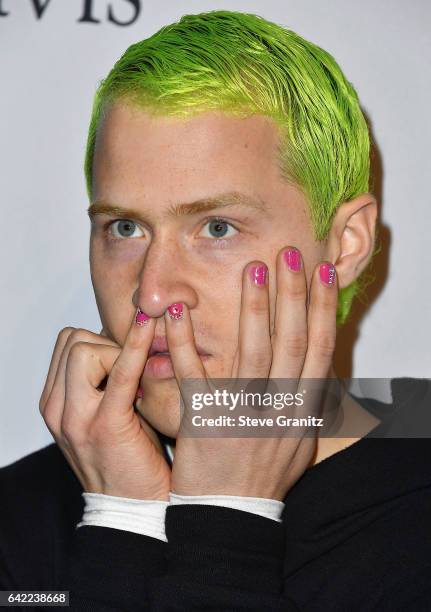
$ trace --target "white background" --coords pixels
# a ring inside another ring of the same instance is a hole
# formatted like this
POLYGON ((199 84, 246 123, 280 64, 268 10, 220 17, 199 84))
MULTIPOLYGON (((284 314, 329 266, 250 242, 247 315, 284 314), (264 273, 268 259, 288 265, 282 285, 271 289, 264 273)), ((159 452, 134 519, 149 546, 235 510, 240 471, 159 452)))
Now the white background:
POLYGON ((127 0, 94 0, 94 14, 101 24, 78 23, 84 0, 51 0, 41 19, 37 21, 31 0, 2 0, 0 6, 11 14, 0 18, 0 91, 1 313, 0 467, 53 441, 39 413, 38 404, 57 334, 67 324, 101 331, 89 273, 88 256, 89 223, 86 213, 87 202, 82 167, 92 99, 97 85, 129 44, 146 37, 183 14, 218 9, 229 9, 256 13, 292 29, 331 52, 357 89, 378 147, 376 192, 380 200, 383 249, 376 261, 377 280, 370 291, 368 305, 356 304, 353 319, 339 337, 335 364, 339 376, 370 377, 431 377, 431 273, 430 241, 431 211, 429 194, 431 129, 429 123, 431 46, 430 42, 431 4, 428 0, 331 0, 199 1, 141 0, 142 12, 133 26, 119 27, 105 20, 109 1, 118 19, 128 19, 134 12, 127 0))

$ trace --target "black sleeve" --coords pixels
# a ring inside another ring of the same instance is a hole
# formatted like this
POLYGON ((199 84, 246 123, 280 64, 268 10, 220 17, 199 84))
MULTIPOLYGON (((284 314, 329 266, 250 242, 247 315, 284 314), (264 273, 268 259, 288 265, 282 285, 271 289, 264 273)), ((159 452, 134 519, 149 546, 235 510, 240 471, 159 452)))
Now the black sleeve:
POLYGON ((166 574, 154 578, 150 601, 150 611, 165 612, 204 610, 220 611, 298 611, 296 605, 283 595, 283 563, 285 547, 285 529, 282 523, 248 512, 218 506, 186 504, 168 506, 166 513, 166 534, 168 541, 166 574))
POLYGON ((148 599, 151 581, 165 571, 165 560, 166 542, 151 537, 113 528, 94 526, 83 526, 76 529, 69 556, 62 572, 57 590, 69 590, 70 608, 75 611, 98 612, 117 612, 149 610, 148 599))
POLYGON ((431 608, 431 559, 418 558, 418 563, 407 568, 403 572, 403 579, 401 580, 389 590, 383 592, 381 598, 377 603, 379 612, 392 612, 396 611, 409 612, 429 612, 431 608))

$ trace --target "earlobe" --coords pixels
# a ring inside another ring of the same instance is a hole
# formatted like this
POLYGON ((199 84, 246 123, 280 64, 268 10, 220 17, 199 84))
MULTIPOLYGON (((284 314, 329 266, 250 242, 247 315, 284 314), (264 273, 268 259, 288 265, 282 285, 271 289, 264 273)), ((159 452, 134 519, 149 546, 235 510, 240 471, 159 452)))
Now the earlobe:
POLYGON ((334 217, 327 243, 327 259, 334 263, 337 271, 339 288, 347 287, 361 274, 368 264, 373 254, 374 249, 377 212, 377 200, 371 193, 364 193, 351 200, 340 205, 334 217))

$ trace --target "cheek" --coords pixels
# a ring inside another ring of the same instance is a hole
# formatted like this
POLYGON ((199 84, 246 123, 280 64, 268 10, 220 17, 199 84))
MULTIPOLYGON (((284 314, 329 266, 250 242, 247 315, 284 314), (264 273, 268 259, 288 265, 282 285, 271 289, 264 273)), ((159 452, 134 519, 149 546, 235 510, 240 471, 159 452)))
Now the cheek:
POLYGON ((91 262, 91 277, 96 301, 101 318, 104 325, 109 331, 114 340, 120 344, 125 340, 130 324, 130 319, 133 315, 135 310, 131 300, 135 286, 136 278, 130 268, 130 266, 116 266, 108 265, 106 261, 100 258, 94 258, 91 262))
POLYGON ((102 295, 106 294, 111 295, 114 293, 119 296, 128 291, 136 281, 136 276, 138 272, 143 250, 142 245, 110 245, 103 241, 99 240, 93 240, 90 245, 90 264, 92 281, 96 292, 102 295))
POLYGON ((95 255, 102 265, 104 263, 109 266, 120 267, 125 265, 129 266, 138 265, 143 260, 147 246, 141 239, 129 239, 122 242, 120 238, 119 240, 108 239, 101 241, 95 248, 95 255))
POLYGON ((224 346, 229 345, 232 341, 238 326, 241 303, 241 284, 220 282, 215 282, 211 294, 208 310, 206 316, 208 323, 214 330, 215 335, 224 346))

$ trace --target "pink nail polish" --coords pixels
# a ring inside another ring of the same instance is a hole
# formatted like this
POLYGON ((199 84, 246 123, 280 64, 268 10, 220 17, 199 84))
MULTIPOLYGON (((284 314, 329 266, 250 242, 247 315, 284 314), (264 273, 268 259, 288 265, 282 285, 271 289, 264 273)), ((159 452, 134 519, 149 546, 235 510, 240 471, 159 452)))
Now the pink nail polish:
POLYGON ((334 284, 336 276, 336 270, 333 264, 329 263, 321 263, 319 270, 320 278, 323 283, 328 286, 332 286, 334 284))
POLYGON ((301 257, 299 251, 296 249, 290 249, 284 252, 284 259, 286 263, 290 270, 297 272, 301 270, 301 257))
POLYGON ((137 325, 141 326, 145 324, 152 318, 147 315, 138 307, 136 314, 135 321, 137 325))
POLYGON ((250 275, 252 280, 256 285, 260 286, 264 285, 266 281, 267 271, 267 267, 263 265, 259 265, 261 266, 253 266, 250 270, 250 275))
POLYGON ((169 306, 167 310, 169 315, 171 319, 178 320, 182 318, 183 316, 183 304, 181 303, 174 303, 169 306))

